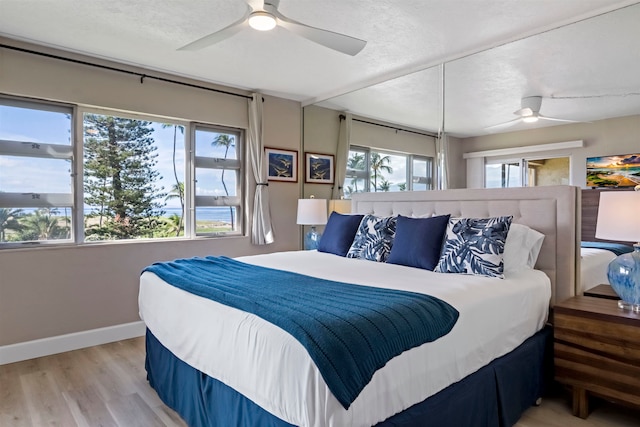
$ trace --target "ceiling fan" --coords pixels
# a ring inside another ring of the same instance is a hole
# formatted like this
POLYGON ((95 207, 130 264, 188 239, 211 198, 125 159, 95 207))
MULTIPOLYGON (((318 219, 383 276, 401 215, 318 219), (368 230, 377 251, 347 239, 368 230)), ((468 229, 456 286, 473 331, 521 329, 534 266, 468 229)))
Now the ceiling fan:
POLYGON ((366 41, 342 34, 306 25, 286 17, 278 11, 279 0, 265 0, 262 9, 253 8, 247 5, 244 15, 238 20, 220 30, 205 36, 178 49, 181 50, 198 50, 226 39, 232 36, 248 26, 261 31, 267 31, 279 26, 297 35, 334 50, 353 56, 360 52, 366 45, 366 41))
POLYGON ((542 120, 558 122, 575 123, 581 123, 579 121, 548 117, 540 114, 540 110, 542 102, 542 96, 530 96, 521 98, 521 108, 513 113, 518 116, 518 118, 502 123, 486 127, 485 130, 496 130, 514 125, 520 123, 533 123, 542 120))

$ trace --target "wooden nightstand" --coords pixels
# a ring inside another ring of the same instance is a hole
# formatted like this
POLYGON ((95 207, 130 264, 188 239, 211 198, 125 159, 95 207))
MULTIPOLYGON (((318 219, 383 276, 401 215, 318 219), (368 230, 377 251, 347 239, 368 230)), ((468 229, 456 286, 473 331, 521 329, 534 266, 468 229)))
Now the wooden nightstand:
POLYGON ((614 292, 610 284, 600 284, 584 292, 584 296, 588 296, 593 297, 611 299, 618 301, 621 298, 614 292))
POLYGON ((640 407, 640 314, 624 311, 618 308, 615 300, 582 296, 577 296, 554 306, 554 349, 555 379, 560 383, 571 386, 573 391, 573 414, 584 419, 589 415, 588 398, 590 394, 608 399, 620 403, 640 407))

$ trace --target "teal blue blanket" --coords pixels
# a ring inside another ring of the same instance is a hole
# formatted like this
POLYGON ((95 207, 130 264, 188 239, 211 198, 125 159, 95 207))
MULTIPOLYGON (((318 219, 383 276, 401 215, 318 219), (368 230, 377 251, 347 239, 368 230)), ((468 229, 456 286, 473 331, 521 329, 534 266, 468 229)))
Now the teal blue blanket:
POLYGON ((226 257, 182 259, 152 265, 143 270, 154 273, 169 284, 214 301, 255 314, 288 332, 304 346, 317 366, 328 387, 346 410, 371 379, 374 373, 392 358, 407 350, 435 340, 449 332, 457 321, 459 313, 447 303, 434 297, 410 292, 348 284, 316 278, 295 273, 246 264, 226 257))

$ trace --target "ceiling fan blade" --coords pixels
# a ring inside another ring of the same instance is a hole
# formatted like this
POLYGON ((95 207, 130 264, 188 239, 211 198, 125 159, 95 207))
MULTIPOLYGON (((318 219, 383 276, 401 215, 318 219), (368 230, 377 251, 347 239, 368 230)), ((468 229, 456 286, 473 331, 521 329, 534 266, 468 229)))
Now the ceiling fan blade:
POLYGON ((591 123, 589 122, 585 122, 573 120, 563 119, 548 117, 540 115, 538 115, 538 118, 542 120, 553 121, 557 122, 576 123, 591 123))
POLYGON ((284 16, 275 8, 271 9, 267 3, 264 8, 274 14, 279 20, 279 25, 293 33, 319 44, 337 51, 353 56, 359 53, 365 46, 367 42, 360 39, 327 30, 317 28, 300 23, 284 16))
POLYGON ((179 48, 178 50, 182 50, 193 51, 201 49, 217 43, 234 35, 246 27, 248 27, 247 19, 252 10, 247 4, 244 15, 239 19, 221 30, 212 33, 179 48))
POLYGON ((503 129, 503 128, 507 128, 513 126, 522 121, 522 119, 521 118, 517 118, 507 122, 501 123, 487 127, 483 128, 486 130, 493 131, 503 129))

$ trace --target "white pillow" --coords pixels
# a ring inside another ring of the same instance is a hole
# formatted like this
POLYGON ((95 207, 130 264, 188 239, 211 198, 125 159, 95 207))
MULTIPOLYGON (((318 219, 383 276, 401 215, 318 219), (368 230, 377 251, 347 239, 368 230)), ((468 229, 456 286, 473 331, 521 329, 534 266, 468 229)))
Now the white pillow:
POLYGON ((504 253, 504 268, 505 272, 517 272, 526 269, 532 269, 535 265, 545 236, 541 233, 523 224, 512 223, 506 238, 504 253))

